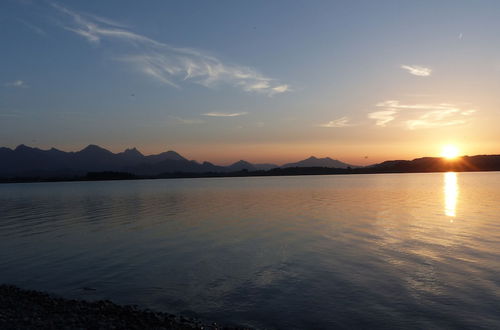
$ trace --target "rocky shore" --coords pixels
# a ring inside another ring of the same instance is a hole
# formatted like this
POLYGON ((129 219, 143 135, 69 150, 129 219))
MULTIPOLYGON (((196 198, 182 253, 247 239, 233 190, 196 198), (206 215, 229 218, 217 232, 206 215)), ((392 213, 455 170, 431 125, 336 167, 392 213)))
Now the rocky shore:
POLYGON ((91 302, 76 300, 68 300, 37 291, 22 290, 14 286, 6 285, 0 285, 0 329, 173 329, 177 330, 198 329, 208 329, 212 330, 227 329, 244 329, 236 327, 227 327, 216 324, 204 324, 196 320, 170 314, 140 309, 133 306, 120 306, 106 300, 91 302))

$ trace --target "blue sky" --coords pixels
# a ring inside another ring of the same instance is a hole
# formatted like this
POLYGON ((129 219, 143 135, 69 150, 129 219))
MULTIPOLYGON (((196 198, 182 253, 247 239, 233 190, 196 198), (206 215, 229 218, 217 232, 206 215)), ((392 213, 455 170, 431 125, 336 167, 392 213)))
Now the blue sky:
POLYGON ((12 147, 22 143, 43 148, 54 146, 64 150, 78 150, 92 142, 117 152, 134 145, 147 154, 173 149, 193 159, 227 163, 243 158, 255 162, 270 161, 280 163, 313 155, 328 156, 359 164, 388 159, 437 155, 442 144, 455 143, 464 154, 494 153, 499 136, 494 122, 499 119, 497 92, 500 86, 500 3, 495 1, 129 1, 52 1, 4 0, 0 5, 0 36, 3 46, 0 55, 0 140, 2 145, 12 147))

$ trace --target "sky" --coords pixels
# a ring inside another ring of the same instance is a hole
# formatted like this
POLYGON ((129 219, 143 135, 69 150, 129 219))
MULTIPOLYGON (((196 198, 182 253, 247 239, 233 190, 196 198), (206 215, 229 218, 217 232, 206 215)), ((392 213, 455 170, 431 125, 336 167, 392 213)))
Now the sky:
POLYGON ((1 0, 0 10, 0 145, 12 148, 24 144, 45 149, 52 147, 67 151, 79 150, 90 144, 96 144, 115 152, 134 146, 146 155, 173 149, 189 159, 226 164, 242 159, 256 163, 286 163, 311 156, 335 158, 352 164, 365 165, 391 159, 411 159, 426 156, 438 156, 443 145, 455 144, 463 155, 499 154, 500 80, 500 1, 221 1, 137 1, 121 0, 91 1, 1 0))

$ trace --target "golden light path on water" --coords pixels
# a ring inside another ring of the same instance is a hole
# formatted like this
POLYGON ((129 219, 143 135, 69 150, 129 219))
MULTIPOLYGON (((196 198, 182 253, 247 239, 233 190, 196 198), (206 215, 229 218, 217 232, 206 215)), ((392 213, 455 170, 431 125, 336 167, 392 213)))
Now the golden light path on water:
POLYGON ((457 173, 453 172, 448 172, 444 174, 444 192, 445 204, 444 211, 446 216, 452 217, 456 217, 457 200, 459 192, 458 184, 457 179, 457 173))

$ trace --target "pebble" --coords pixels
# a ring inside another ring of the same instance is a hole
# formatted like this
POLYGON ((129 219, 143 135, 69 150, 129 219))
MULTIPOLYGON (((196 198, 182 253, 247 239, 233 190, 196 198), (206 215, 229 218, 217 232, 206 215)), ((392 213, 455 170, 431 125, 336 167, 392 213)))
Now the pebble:
POLYGON ((134 306, 121 306, 108 301, 98 301, 92 302, 70 299, 64 299, 41 292, 21 289, 10 285, 0 285, 0 329, 156 329, 189 330, 193 329, 220 330, 229 330, 250 329, 243 327, 236 327, 222 326, 216 323, 209 325, 204 324, 197 320, 149 310, 142 310, 134 306))

